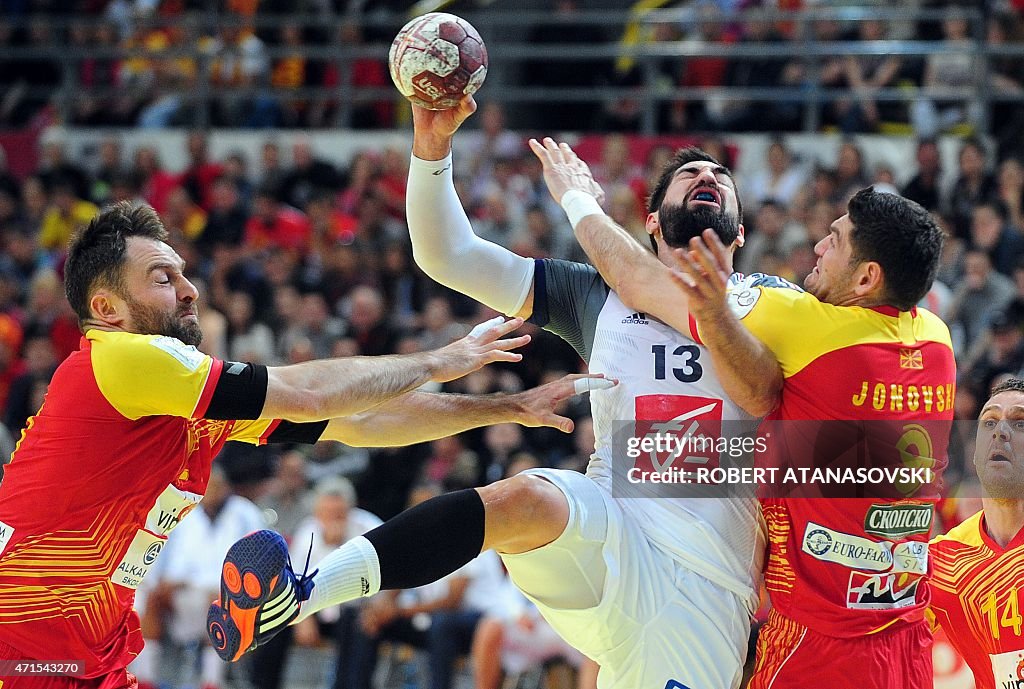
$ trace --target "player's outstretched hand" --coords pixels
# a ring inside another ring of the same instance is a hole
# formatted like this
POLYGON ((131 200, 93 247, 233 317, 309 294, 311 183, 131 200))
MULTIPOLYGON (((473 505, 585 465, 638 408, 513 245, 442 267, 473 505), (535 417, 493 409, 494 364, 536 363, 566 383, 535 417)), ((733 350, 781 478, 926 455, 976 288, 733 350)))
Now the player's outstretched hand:
POLYGON ((564 376, 558 380, 513 395, 521 407, 521 416, 517 420, 519 424, 529 427, 548 426, 570 434, 574 427, 573 420, 556 413, 557 407, 565 400, 575 395, 593 390, 606 389, 617 386, 618 380, 605 378, 603 374, 574 374, 564 376))
POLYGON ((542 164, 545 181, 555 201, 560 203, 564 194, 571 190, 577 190, 592 195, 600 204, 604 199, 604 191, 595 180, 587 164, 578 157, 567 143, 557 143, 549 137, 545 137, 542 142, 530 138, 529 145, 542 164))
POLYGON ((479 369, 488 364, 498 361, 516 362, 522 360, 522 355, 511 351, 529 343, 531 338, 527 335, 505 339, 501 338, 522 326, 524 321, 520 317, 507 320, 499 316, 474 327, 467 336, 434 352, 436 359, 432 380, 439 382, 446 382, 459 378, 479 369))
POLYGON ((727 289, 730 270, 726 249, 715 232, 707 228, 701 235, 690 240, 689 249, 677 248, 672 251, 678 263, 678 269, 672 271, 672 277, 687 295, 690 312, 698 322, 719 317, 728 310, 727 299, 727 289))
POLYGON ((465 96, 456 107, 445 110, 429 110, 412 104, 412 113, 415 135, 428 135, 443 139, 450 139, 466 119, 470 117, 477 109, 477 104, 472 96, 465 96))

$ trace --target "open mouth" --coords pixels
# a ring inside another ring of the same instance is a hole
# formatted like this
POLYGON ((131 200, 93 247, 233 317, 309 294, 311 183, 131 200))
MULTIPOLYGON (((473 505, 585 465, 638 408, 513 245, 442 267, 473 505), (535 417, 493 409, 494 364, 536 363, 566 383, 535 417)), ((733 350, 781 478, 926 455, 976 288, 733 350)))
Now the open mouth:
POLYGON ((989 461, 998 462, 1002 462, 1011 463, 1010 457, 1005 453, 1001 451, 995 451, 989 456, 989 461))
POLYGON ((721 207, 721 195, 718 190, 710 187, 703 187, 696 190, 691 196, 691 202, 695 202, 704 203, 721 207))

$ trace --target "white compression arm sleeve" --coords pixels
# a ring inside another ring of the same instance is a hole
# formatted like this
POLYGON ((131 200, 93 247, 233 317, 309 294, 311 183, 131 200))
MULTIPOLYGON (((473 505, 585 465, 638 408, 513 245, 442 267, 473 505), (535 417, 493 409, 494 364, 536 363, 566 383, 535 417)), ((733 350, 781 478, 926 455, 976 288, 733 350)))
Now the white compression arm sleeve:
POLYGON ((506 315, 514 315, 520 311, 531 289, 534 273, 534 262, 475 235, 455 189, 452 178, 452 157, 450 153, 444 160, 426 161, 412 156, 407 191, 407 216, 414 258, 424 272, 439 283, 469 296, 506 315))

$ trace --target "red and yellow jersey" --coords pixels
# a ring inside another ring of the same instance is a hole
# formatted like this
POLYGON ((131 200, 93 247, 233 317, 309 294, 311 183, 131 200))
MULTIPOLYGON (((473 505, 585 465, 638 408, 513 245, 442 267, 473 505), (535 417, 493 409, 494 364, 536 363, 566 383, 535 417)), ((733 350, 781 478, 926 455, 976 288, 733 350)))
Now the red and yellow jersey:
MULTIPOLYGON (((948 330, 938 317, 920 308, 904 313, 892 308, 841 307, 828 304, 778 278, 754 274, 731 285, 729 304, 744 325, 770 348, 782 366, 784 383, 779 406, 766 418, 764 426, 774 436, 760 462, 784 469, 791 464, 820 467, 833 459, 821 450, 822 438, 849 436, 849 453, 860 470, 894 464, 941 468, 946 456, 946 440, 953 411, 955 364, 948 330)), ((848 638, 878 631, 899 621, 920 621, 928 604, 927 584, 928 538, 934 515, 934 497, 917 485, 889 484, 887 493, 855 486, 841 498, 799 497, 800 489, 761 498, 768 539, 768 558, 764 577, 774 606, 781 614, 821 634, 848 638)))
POLYGON ((984 512, 979 512, 931 543, 931 609, 935 623, 942 627, 950 641, 972 669, 978 689, 1014 689, 1024 685, 1024 530, 1019 531, 1004 549, 986 533, 984 512))
POLYGON ((16 648, 22 659, 72 659, 86 661, 86 676, 95 677, 124 667, 136 657, 142 646, 139 618, 132 608, 135 590, 158 556, 169 533, 204 495, 213 458, 227 439, 262 443, 278 424, 274 421, 229 421, 204 419, 225 364, 173 338, 90 330, 82 340, 81 347, 58 367, 41 410, 27 424, 0 487, 0 645, 16 648))

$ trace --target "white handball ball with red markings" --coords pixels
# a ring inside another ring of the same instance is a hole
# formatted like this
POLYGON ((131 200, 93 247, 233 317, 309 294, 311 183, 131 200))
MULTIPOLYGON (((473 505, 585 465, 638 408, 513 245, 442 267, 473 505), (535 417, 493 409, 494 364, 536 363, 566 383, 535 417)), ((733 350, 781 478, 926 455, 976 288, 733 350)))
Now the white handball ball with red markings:
POLYGON ((486 48, 479 34, 471 24, 460 17, 445 13, 428 13, 412 20, 402 28, 392 43, 389 54, 389 69, 393 81, 403 95, 418 106, 433 110, 445 110, 456 106, 461 99, 476 92, 486 77, 488 60, 486 48))

